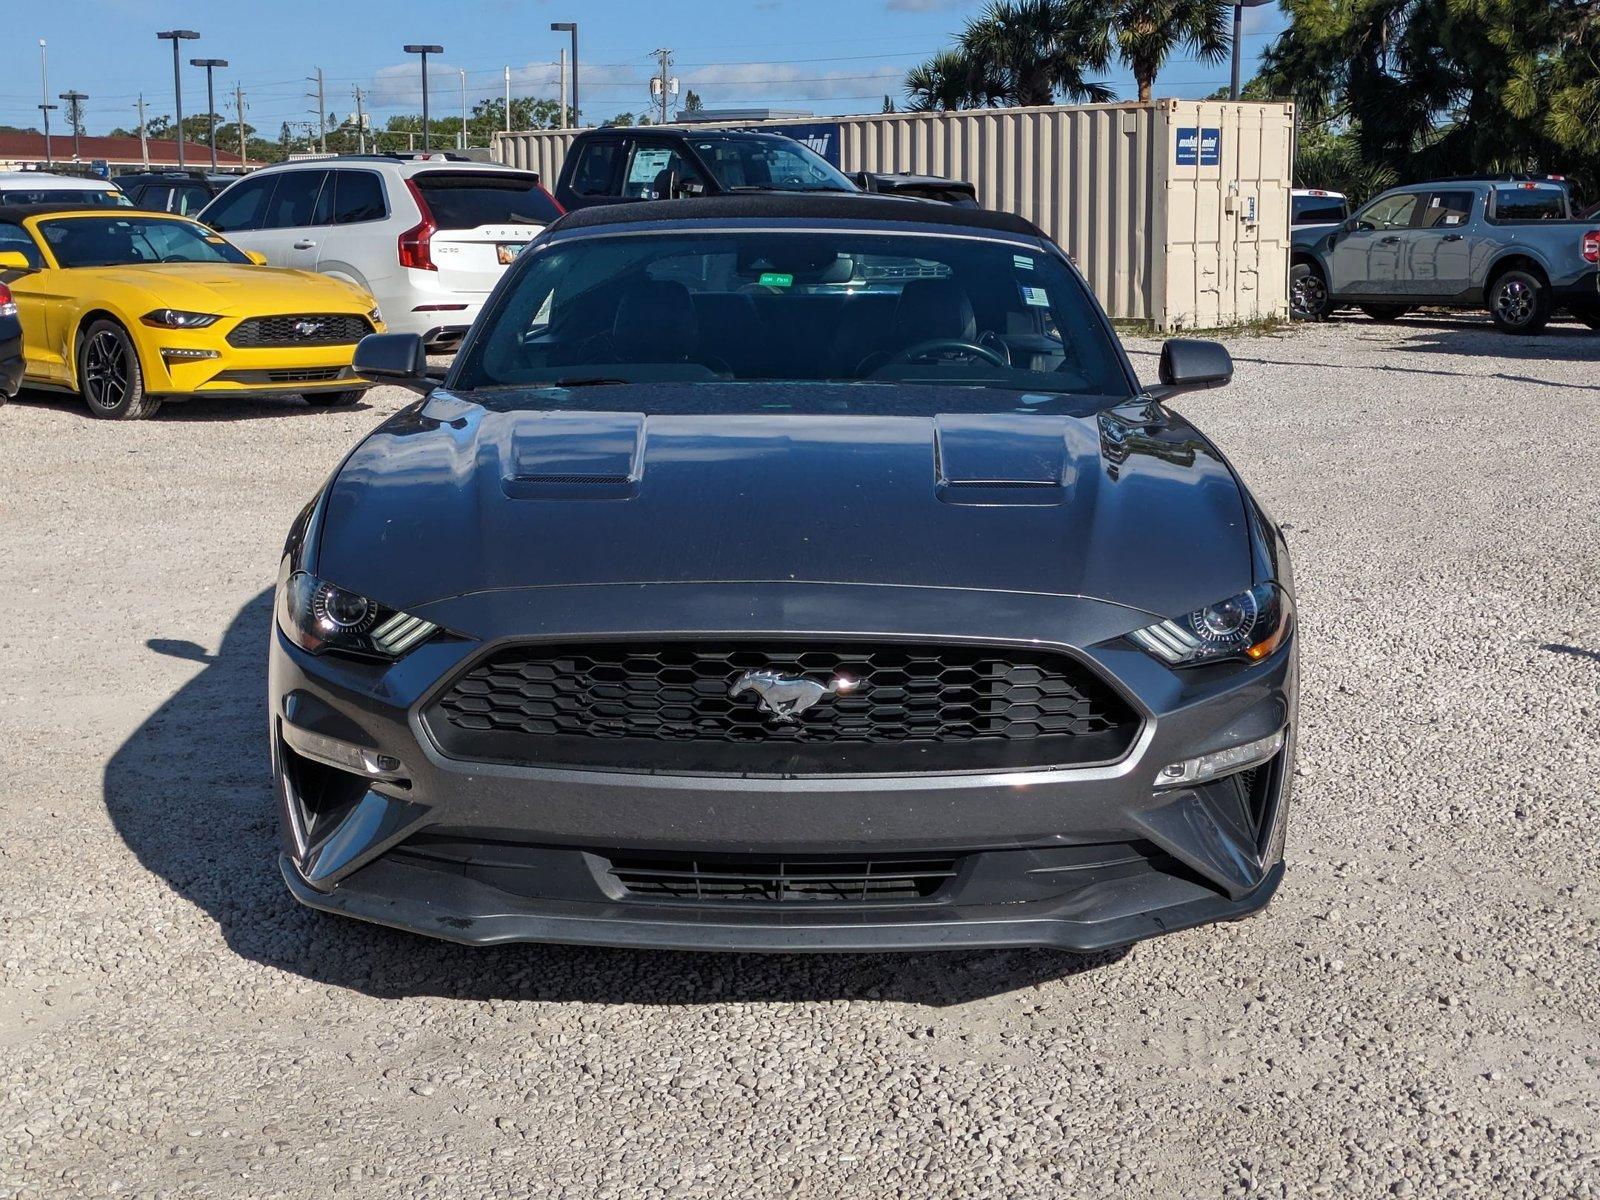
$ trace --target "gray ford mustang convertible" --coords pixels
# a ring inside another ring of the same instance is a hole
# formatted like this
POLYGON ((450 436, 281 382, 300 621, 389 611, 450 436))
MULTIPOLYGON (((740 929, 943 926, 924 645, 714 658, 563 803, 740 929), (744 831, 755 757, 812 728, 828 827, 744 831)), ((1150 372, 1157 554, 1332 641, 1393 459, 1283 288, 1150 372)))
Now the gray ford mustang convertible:
POLYGON ((1232 363, 1219 345, 1175 339, 1163 348, 1160 386, 1142 386, 1098 305, 1061 250, 1016 216, 870 196, 743 195, 590 209, 555 222, 502 280, 441 386, 432 386, 417 338, 376 334, 358 347, 357 369, 424 393, 358 444, 292 526, 281 568, 270 662, 270 733, 288 887, 307 905, 462 942, 542 941, 707 949, 848 950, 1038 945, 1090 950, 1259 911, 1278 887, 1295 734, 1297 679, 1293 585, 1282 536, 1217 449, 1165 402, 1177 392, 1227 383, 1232 363))

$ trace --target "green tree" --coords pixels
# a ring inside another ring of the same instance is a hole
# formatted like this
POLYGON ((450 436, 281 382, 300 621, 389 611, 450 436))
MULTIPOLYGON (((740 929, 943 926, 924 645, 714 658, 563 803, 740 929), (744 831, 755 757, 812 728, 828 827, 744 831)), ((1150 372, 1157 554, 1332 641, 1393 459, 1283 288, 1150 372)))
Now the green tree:
POLYGON ((701 97, 693 89, 686 91, 680 112, 687 113, 697 113, 703 111, 704 107, 701 97))
POLYGON ((941 52, 908 72, 906 88, 912 110, 938 111, 996 104, 1040 105, 1062 100, 1070 102, 1101 102, 1114 97, 1106 84, 1085 79, 1086 73, 1102 71, 1109 64, 1110 50, 1106 26, 1093 0, 997 0, 966 25, 954 48, 941 52))
POLYGON ((1263 56, 1263 73, 1277 93, 1294 97, 1306 130, 1317 128, 1350 137, 1362 160, 1409 180, 1488 170, 1557 170, 1582 176, 1592 190, 1600 181, 1600 10, 1593 0, 1283 0, 1292 23, 1263 56))
POLYGON ((1134 75, 1139 101, 1151 101, 1155 80, 1173 51, 1182 48, 1191 51, 1200 62, 1219 62, 1228 56, 1231 46, 1231 5, 1224 0, 1114 0, 1107 15, 1117 54, 1134 75))

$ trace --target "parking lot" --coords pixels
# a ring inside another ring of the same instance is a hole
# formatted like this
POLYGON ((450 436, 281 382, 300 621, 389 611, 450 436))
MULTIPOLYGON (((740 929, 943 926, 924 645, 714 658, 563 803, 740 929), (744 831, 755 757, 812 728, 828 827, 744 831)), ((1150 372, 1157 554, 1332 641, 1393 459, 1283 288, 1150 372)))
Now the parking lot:
MULTIPOLYGON (((1236 383, 1178 405, 1222 445, 1281 523, 1296 556, 1304 671, 1299 766, 1283 890, 1265 915, 1087 958, 1041 952, 763 958, 523 947, 471 951, 301 909, 279 879, 265 741, 264 662, 278 552, 291 518, 356 437, 410 398, 381 388, 355 409, 314 411, 291 399, 174 404, 146 423, 93 422, 76 402, 27 396, 0 411, 0 672, 0 1196, 993 1196, 1600 1196, 1600 481, 1592 435, 1600 418, 1600 337, 1573 323, 1511 339, 1478 322, 1413 319, 1387 326, 1358 318, 1231 339, 1236 383)), ((1132 341, 1140 371, 1153 378, 1156 341, 1132 341)))

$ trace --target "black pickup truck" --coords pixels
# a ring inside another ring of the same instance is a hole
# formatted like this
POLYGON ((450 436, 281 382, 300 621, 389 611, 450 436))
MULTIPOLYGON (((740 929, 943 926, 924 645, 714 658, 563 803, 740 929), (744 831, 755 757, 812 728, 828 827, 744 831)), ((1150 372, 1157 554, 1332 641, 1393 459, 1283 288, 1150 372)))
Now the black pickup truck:
POLYGON ((1341 224, 1296 230, 1292 236, 1291 307, 1297 319, 1322 320, 1336 307, 1358 307, 1377 320, 1394 320, 1417 306, 1488 309, 1499 329, 1515 333, 1536 333, 1560 309, 1600 330, 1600 219, 1572 217, 1569 190, 1559 179, 1491 178, 1450 180, 1400 187, 1383 193, 1341 224))
POLYGON ((857 184, 810 149, 785 135, 747 131, 627 126, 591 129, 578 134, 566 152, 555 190, 556 199, 566 211, 613 203, 761 191, 857 193, 857 184))

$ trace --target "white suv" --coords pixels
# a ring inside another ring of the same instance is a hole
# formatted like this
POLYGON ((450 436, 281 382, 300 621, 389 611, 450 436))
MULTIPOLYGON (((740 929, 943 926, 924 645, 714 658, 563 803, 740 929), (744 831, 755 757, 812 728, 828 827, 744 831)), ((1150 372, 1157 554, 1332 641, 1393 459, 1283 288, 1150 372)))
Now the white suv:
POLYGON ((85 207, 132 207, 132 202, 117 186, 106 180, 61 175, 39 171, 0 172, 0 205, 69 204, 85 207))
POLYGON ((245 177, 217 196, 197 217, 243 249, 261 252, 271 265, 319 271, 356 283, 376 296, 389 332, 418 333, 433 351, 452 351, 475 318, 489 293, 518 253, 562 211, 533 173, 451 158, 436 153, 412 156, 344 156, 275 165, 245 177))

